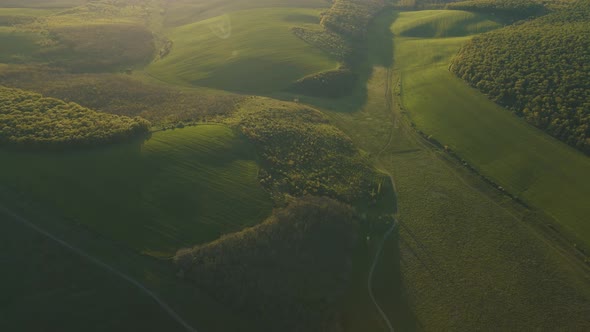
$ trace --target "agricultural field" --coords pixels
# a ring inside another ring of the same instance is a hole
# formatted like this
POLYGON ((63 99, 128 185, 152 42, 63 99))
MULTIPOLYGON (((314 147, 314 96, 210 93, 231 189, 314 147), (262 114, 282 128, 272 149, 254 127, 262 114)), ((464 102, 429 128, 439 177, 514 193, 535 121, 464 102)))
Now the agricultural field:
MULTIPOLYGON (((438 35, 445 35, 445 31, 422 37, 406 37, 407 27, 415 22, 422 22, 425 16, 434 14, 426 12, 404 12, 394 24, 396 64, 400 71, 402 82, 401 95, 404 107, 417 127, 454 151, 480 172, 532 206, 542 210, 557 221, 556 227, 586 247, 590 246, 590 226, 587 222, 587 217, 590 213, 590 206, 587 202, 590 194, 590 161, 587 157, 526 123, 508 111, 498 106, 478 91, 468 86, 447 70, 451 58, 470 37, 462 36, 443 38, 432 38, 438 35)), ((443 12, 437 17, 444 22, 435 24, 443 28, 452 13, 454 21, 466 15, 461 12, 443 12)))
MULTIPOLYGON (((448 71, 451 60, 472 37, 494 31, 513 23, 509 17, 458 10, 395 11, 390 1, 324 0, 47 0, 4 0, 0 7, 0 59, 0 94, 23 88, 22 95, 42 94, 36 105, 16 96, 3 105, 6 114, 0 132, 15 142, 24 140, 22 132, 37 133, 33 126, 69 122, 90 128, 113 127, 101 119, 132 119, 150 128, 144 137, 131 137, 90 147, 65 146, 50 150, 27 144, 0 147, 0 261, 10 268, 0 277, 0 288, 7 300, 0 304, 0 330, 54 331, 106 330, 115 331, 288 331, 545 330, 590 331, 590 273, 586 248, 590 246, 589 208, 590 186, 590 159, 503 109, 448 71), (89 121, 69 109, 92 111, 89 121)), ((67 141, 74 136, 58 130, 67 141)))
POLYGON ((211 241, 228 232, 232 232, 257 223, 270 213, 271 201, 258 183, 256 157, 254 149, 226 127, 218 125, 201 125, 194 127, 154 133, 148 141, 124 143, 94 150, 53 153, 2 151, 3 171, 0 180, 2 184, 25 193, 28 200, 45 202, 48 208, 60 211, 62 217, 70 222, 82 224, 106 236, 146 254, 161 257, 171 256, 179 248, 187 245, 211 241))
POLYGON ((273 8, 240 11, 177 27, 168 32, 168 36, 174 45, 170 54, 160 61, 155 62, 146 69, 149 74, 159 79, 172 84, 203 86, 219 89, 239 92, 264 94, 284 90, 294 81, 309 74, 324 70, 337 68, 337 60, 326 53, 306 43, 294 35, 290 28, 297 26, 312 27, 319 25, 319 11, 314 9, 291 9, 273 8))
MULTIPOLYGON (((534 213, 517 204, 467 170, 442 151, 436 149, 412 127, 414 116, 396 97, 404 78, 400 63, 389 60, 404 49, 394 48, 387 39, 392 37, 389 27, 396 24, 406 13, 395 15, 383 14, 372 28, 366 67, 372 68, 366 82, 366 95, 360 90, 346 99, 330 103, 312 97, 304 101, 320 106, 334 123, 352 138, 355 144, 367 152, 380 171, 392 174, 397 191, 397 209, 398 231, 387 239, 373 277, 373 287, 376 298, 395 330, 473 330, 492 326, 500 330, 514 330, 536 328, 583 330, 589 328, 584 317, 590 308, 590 289, 586 269, 570 257, 572 253, 552 243, 538 226, 534 213), (355 111, 348 105, 365 104, 355 111)), ((359 249, 356 264, 355 285, 350 296, 345 327, 347 331, 388 331, 388 325, 375 309, 366 292, 367 271, 373 255, 381 240, 380 234, 372 234, 371 239, 359 249)))
POLYGON ((11 268, 5 270, 0 278, 3 300, 0 306, 0 329, 7 331, 38 331, 42 330, 65 331, 85 330, 91 325, 93 330, 122 330, 139 328, 144 331, 184 331, 184 329, 161 310, 155 302, 147 301, 147 297, 119 277, 95 265, 53 241, 20 224, 9 216, 0 211, 0 244, 0 263, 11 268), (20 259, 24 254, 27 259, 20 259), (111 300, 118 297, 118 301, 111 300), (68 319, 64 319, 67 312, 68 319))

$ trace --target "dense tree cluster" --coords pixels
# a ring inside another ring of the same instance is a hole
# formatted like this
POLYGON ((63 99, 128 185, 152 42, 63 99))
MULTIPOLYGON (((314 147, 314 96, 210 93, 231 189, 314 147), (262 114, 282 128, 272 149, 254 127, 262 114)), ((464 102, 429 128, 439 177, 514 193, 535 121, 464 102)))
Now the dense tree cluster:
POLYGON ((352 45, 347 39, 336 33, 322 29, 313 29, 298 27, 293 27, 292 32, 299 38, 313 46, 322 50, 340 60, 345 60, 350 58, 352 53, 352 45))
POLYGON ((246 136, 257 145, 262 159, 260 177, 262 185, 279 201, 284 194, 299 196, 308 194, 333 197, 348 202, 352 202, 368 194, 373 188, 376 173, 354 147, 350 138, 338 129, 330 124, 322 113, 316 110, 305 108, 259 108, 242 109, 235 116, 234 122, 246 136))
POLYGON ((589 154, 590 146, 590 1, 585 0, 576 3, 567 9, 521 24, 494 31, 474 38, 463 47, 451 64, 451 71, 488 95, 492 100, 512 110, 518 115, 523 117, 530 123, 546 131, 553 136, 589 154))
POLYGON ((336 97, 348 95, 355 85, 357 77, 353 69, 364 56, 365 45, 368 28, 375 16, 385 8, 387 4, 386 0, 335 0, 330 8, 326 12, 322 13, 320 23, 324 30, 315 30, 297 27, 292 30, 294 34, 306 42, 323 50, 339 59, 343 64, 340 68, 307 76, 296 81, 291 88, 294 92, 321 97, 336 97))
POLYGON ((175 257, 175 262, 184 277, 192 281, 225 304, 234 309, 257 319, 264 331, 340 331, 336 324, 338 306, 349 282, 352 262, 351 258, 356 240, 356 225, 351 207, 330 199, 321 197, 305 197, 291 202, 288 207, 276 211, 262 224, 223 237, 216 241, 188 249, 180 250, 175 257))
POLYGON ((545 14, 547 11, 544 5, 538 1, 532 0, 472 0, 466 1, 454 2, 447 4, 446 8, 453 10, 462 10, 490 14, 500 16, 510 19, 521 19, 545 14))
POLYGON ((368 30, 369 25, 374 17, 385 7, 386 3, 384 0, 335 0, 330 8, 322 16, 320 21, 322 26, 329 30, 353 39, 364 39, 368 30))
POLYGON ((215 117, 230 113, 235 109, 235 104, 245 97, 226 93, 214 93, 198 91, 147 83, 127 76, 103 73, 68 73, 58 69, 39 66, 12 66, 0 70, 0 85, 10 86, 33 91, 48 96, 77 103, 86 107, 103 112, 133 117, 139 116, 148 120, 155 124, 165 124, 181 122, 206 121, 215 117))
POLYGON ((126 139, 136 135, 148 132, 149 122, 140 118, 132 118, 101 113, 90 110, 74 103, 68 103, 52 98, 45 98, 38 94, 10 88, 0 87, 0 144, 12 144, 28 146, 53 146, 92 145, 106 143, 126 139))

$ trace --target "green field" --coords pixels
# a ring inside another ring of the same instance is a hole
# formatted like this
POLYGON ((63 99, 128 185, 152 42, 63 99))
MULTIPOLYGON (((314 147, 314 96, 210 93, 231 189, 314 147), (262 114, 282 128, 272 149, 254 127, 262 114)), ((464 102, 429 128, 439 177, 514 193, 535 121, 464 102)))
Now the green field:
POLYGON ((125 281, 13 220, 0 212, 0 250, 0 262, 11 267, 4 270, 0 278, 3 300, 0 306, 0 330, 7 331, 78 331, 82 330, 105 331, 119 331, 139 329, 143 331, 184 331, 180 325, 175 322, 153 302, 125 281))
POLYGON ((268 196, 258 183, 255 153, 251 147, 225 127, 217 125, 201 125, 201 126, 156 133, 146 142, 135 142, 84 151, 57 153, 15 152, 1 151, 3 163, 0 181, 3 185, 25 193, 27 198, 34 202, 44 202, 47 209, 55 211, 67 221, 83 224, 106 236, 150 255, 170 256, 179 248, 214 240, 224 233, 236 231, 259 222, 270 213, 271 203, 268 196))
MULTIPOLYGON (((415 38, 403 37, 406 27, 414 21, 420 22, 429 12, 404 12, 394 24, 396 66, 401 71, 403 103, 418 128, 450 147, 482 173, 504 187, 508 191, 520 197, 533 206, 544 211, 555 219, 567 234, 575 236, 586 245, 590 247, 590 225, 586 221, 590 211, 588 200, 590 194, 590 162, 589 158, 526 123, 489 100, 482 94, 451 74, 447 69, 451 58, 469 37, 443 38, 415 38)), ((450 14, 462 17, 461 11, 438 16, 447 19, 450 14)))
POLYGON ((156 62, 147 68, 148 73, 166 82, 175 84, 203 86, 239 92, 260 93, 267 93, 284 89, 297 79, 312 73, 337 67, 337 61, 322 51, 311 46, 295 36, 290 29, 296 26, 317 27, 319 22, 319 11, 314 9, 287 9, 273 8, 239 11, 175 28, 167 32, 168 37, 174 42, 171 53, 162 60, 156 62))
POLYGON ((293 7, 291 8, 326 8, 330 6, 329 2, 322 0, 218 0, 214 1, 206 0, 180 0, 165 3, 166 14, 164 20, 164 25, 168 27, 175 27, 192 23, 213 17, 241 10, 249 9, 262 8, 293 7))
MULTIPOLYGON (((394 51, 403 52, 402 46, 392 47, 389 26, 410 13, 383 14, 372 27, 366 66, 370 68, 366 83, 366 95, 362 86, 347 98, 331 102, 310 98, 303 100, 321 107, 337 126, 349 135, 357 146, 365 150, 380 170, 393 175, 396 185, 399 232, 388 240, 374 275, 373 289, 377 300, 397 331, 427 330, 472 330, 485 329, 510 330, 544 329, 583 330, 589 328, 584 314, 589 310, 590 291, 587 274, 577 261, 571 259, 571 253, 555 245, 550 238, 527 223, 530 213, 504 196, 441 152, 437 152, 412 127, 398 100, 400 71, 394 70, 394 51)), ((351 291, 344 327, 346 331, 385 331, 389 330, 367 297, 367 272, 374 249, 380 239, 376 234, 359 249, 355 272, 355 286, 351 291)))

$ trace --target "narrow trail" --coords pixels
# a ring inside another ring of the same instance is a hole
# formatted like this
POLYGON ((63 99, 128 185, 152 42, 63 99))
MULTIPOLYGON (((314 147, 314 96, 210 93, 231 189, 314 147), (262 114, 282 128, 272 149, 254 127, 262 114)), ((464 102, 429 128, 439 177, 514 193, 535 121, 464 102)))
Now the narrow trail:
POLYGON ((138 281, 130 276, 119 271, 113 267, 91 256, 79 248, 73 246, 36 225, 2 206, 0 206, 0 212, 11 217, 11 219, 31 229, 71 251, 99 267, 102 268, 126 281, 136 287, 139 291, 148 296, 158 304, 162 310, 166 312, 170 317, 185 328, 188 332, 197 332, 197 330, 192 327, 184 320, 166 303, 162 300, 153 292, 148 289, 138 281))
POLYGON ((397 223, 396 224, 395 218, 391 226, 384 235, 382 240, 379 245, 374 259, 370 269, 367 284, 368 291, 370 296, 371 300, 377 309, 389 329, 389 331, 394 332, 394 329, 389 319, 386 314, 376 300, 372 290, 372 283, 374 271, 378 263, 383 248, 386 240, 392 234, 396 227, 397 223))
MULTIPOLYGON (((383 320, 386 324, 390 332, 394 332, 393 326, 387 315, 376 300, 372 288, 373 274, 381 256, 382 250, 386 241, 396 228, 397 224, 397 219, 394 217, 392 224, 383 236, 377 248, 369 273, 367 283, 367 288, 370 298, 383 320)), ((393 115, 393 102, 392 97, 391 82, 393 78, 393 72, 392 68, 387 68, 386 82, 385 87, 385 93, 384 95, 388 112, 393 115)), ((390 131, 388 140, 381 150, 376 155, 378 161, 383 152, 385 152, 392 142, 395 128, 395 119, 392 119, 392 127, 390 131)), ((396 197, 398 195, 394 179, 390 172, 384 169, 382 171, 389 177, 396 197)), ((396 208, 396 215, 397 213, 397 206, 396 208)))

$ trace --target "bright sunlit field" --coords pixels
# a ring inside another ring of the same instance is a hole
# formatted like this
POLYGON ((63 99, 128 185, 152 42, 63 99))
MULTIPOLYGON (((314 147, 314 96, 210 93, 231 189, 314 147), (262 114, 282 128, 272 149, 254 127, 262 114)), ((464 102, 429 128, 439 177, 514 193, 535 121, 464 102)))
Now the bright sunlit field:
MULTIPOLYGON (((423 20, 424 12, 400 13, 400 19, 394 23, 393 30, 395 34, 395 57, 402 76, 402 95, 403 103, 417 127, 450 147, 484 174, 492 178, 506 189, 555 218, 567 233, 577 237, 586 244, 590 245, 590 225, 586 222, 590 209, 587 199, 590 194, 590 179, 588 172, 590 161, 587 157, 526 123, 491 101, 487 97, 460 80, 446 69, 451 58, 469 37, 441 38, 419 38, 403 37, 407 32, 407 26, 423 20)), ((460 12, 451 12, 456 18, 465 15, 460 12)), ((444 11, 436 17, 449 18, 444 11)), ((437 35, 446 35, 442 31, 437 35)), ((442 22, 437 26, 445 26, 442 22)))

